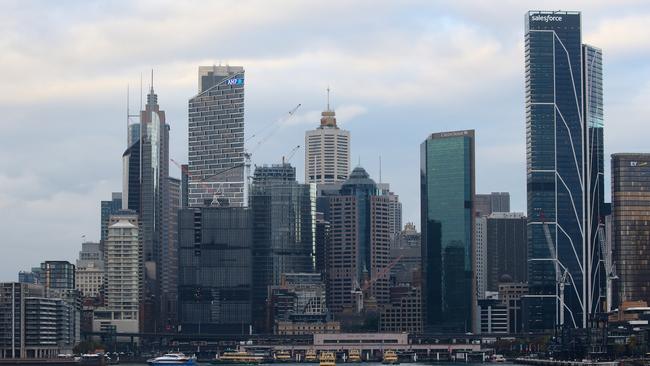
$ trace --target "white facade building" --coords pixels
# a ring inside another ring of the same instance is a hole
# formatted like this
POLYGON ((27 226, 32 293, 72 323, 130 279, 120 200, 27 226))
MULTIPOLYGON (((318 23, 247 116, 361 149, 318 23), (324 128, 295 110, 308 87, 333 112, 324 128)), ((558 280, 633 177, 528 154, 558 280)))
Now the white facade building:
POLYGON ((326 111, 322 112, 321 125, 316 129, 305 132, 305 183, 329 184, 342 182, 346 180, 350 171, 350 135, 349 131, 341 129, 336 124, 335 112, 329 109, 329 103, 326 111))

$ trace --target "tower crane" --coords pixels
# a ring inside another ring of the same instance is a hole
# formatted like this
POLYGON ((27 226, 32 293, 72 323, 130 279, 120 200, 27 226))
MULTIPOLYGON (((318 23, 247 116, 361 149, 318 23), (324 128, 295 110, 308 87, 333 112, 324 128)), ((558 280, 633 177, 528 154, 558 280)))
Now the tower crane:
POLYGON ((603 257, 606 274, 606 309, 608 313, 611 309, 612 297, 612 287, 613 281, 619 278, 615 272, 615 265, 612 260, 611 253, 608 249, 606 245, 604 231, 604 229, 601 225, 598 229, 598 236, 601 252, 602 259, 603 257))
POLYGON ((286 160, 284 156, 282 158, 282 162, 284 165, 285 161, 287 164, 292 158, 301 146, 299 145, 297 145, 290 151, 286 158, 286 160))
POLYGON ((364 295, 373 284, 379 280, 385 277, 396 264, 402 259, 403 255, 400 255, 386 266, 379 271, 372 277, 368 280, 364 282, 363 286, 360 286, 356 277, 354 280, 354 288, 351 292, 354 296, 355 301, 357 305, 357 312, 360 312, 363 308, 363 301, 364 295))

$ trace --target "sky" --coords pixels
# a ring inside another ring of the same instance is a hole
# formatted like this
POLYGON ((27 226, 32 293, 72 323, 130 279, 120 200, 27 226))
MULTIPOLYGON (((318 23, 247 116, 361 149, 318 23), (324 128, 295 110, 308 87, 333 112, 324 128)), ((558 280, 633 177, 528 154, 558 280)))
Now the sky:
MULTIPOLYGON (((131 112, 139 110, 141 74, 146 91, 150 83, 150 70, 154 70, 154 87, 171 129, 170 157, 179 162, 187 162, 187 102, 197 91, 198 65, 240 65, 246 68, 245 120, 247 137, 263 131, 247 143, 255 165, 277 163, 296 146, 304 144, 304 131, 318 126, 320 113, 326 106, 326 88, 331 87, 331 101, 341 127, 351 131, 352 166, 360 164, 378 181, 380 155, 382 163, 382 178, 403 201, 404 222, 419 222, 419 145, 430 133, 451 130, 476 129, 476 192, 510 191, 513 211, 525 211, 524 13, 529 10, 582 10, 583 42, 603 48, 604 72, 606 183, 609 187, 609 154, 617 152, 648 152, 646 127, 650 113, 650 41, 650 3, 644 0, 538 1, 514 0, 392 1, 374 0, 282 1, 0 1, 0 245, 0 281, 16 280, 18 270, 27 270, 45 260, 76 260, 83 240, 99 240, 100 202, 121 189, 121 156, 126 146, 127 84, 130 88, 131 112), (290 119, 287 113, 300 103, 300 107, 290 119)), ((303 178, 304 149, 300 148, 291 161, 303 178)), ((170 163, 171 175, 180 176, 178 169, 170 163)))

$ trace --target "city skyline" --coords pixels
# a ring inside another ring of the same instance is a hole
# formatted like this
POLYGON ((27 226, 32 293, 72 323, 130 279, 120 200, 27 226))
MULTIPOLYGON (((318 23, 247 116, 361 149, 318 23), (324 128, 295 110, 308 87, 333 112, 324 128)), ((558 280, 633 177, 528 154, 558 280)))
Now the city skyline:
MULTIPOLYGON (((503 26, 478 17, 481 10, 494 20, 495 10, 465 4, 436 6, 418 16, 414 26, 407 27, 378 9, 371 14, 387 22, 389 31, 415 37, 416 44, 407 49, 396 40, 382 39, 382 29, 373 26, 367 33, 355 34, 351 42, 369 41, 369 45, 353 51, 343 32, 354 25, 345 4, 335 3, 327 8, 292 6, 285 15, 272 12, 264 16, 236 6, 232 12, 251 15, 258 26, 279 26, 287 16, 310 17, 322 10, 336 19, 341 29, 331 33, 312 27, 313 49, 292 37, 289 49, 279 48, 285 55, 248 51, 232 43, 222 50, 187 50, 188 56, 178 59, 157 49, 164 57, 156 59, 125 46, 122 51, 136 52, 139 58, 130 65, 104 71, 89 65, 120 40, 116 24, 100 23, 95 31, 76 35, 91 43, 107 41, 85 60, 64 67, 57 64, 74 52, 70 49, 55 52, 52 58, 53 77, 36 84, 28 78, 18 86, 3 91, 0 103, 8 113, 1 125, 6 132, 0 139, 5 155, 0 161, 0 207, 7 213, 0 228, 5 234, 3 247, 7 252, 0 271, 2 280, 14 280, 18 270, 25 270, 44 259, 73 260, 85 234, 89 240, 98 240, 99 202, 120 189, 120 157, 124 148, 126 83, 131 83, 131 110, 138 110, 139 73, 155 67, 157 92, 161 95, 171 125, 170 138, 170 158, 187 162, 187 100, 196 94, 196 67, 221 61, 247 69, 246 138, 279 119, 299 102, 303 105, 292 118, 281 121, 269 140, 253 153, 253 164, 278 163, 297 144, 302 145, 304 131, 315 128, 325 103, 325 89, 330 83, 338 122, 353 134, 351 168, 360 160, 372 177, 379 178, 379 154, 382 158, 383 182, 388 182, 404 204, 404 222, 419 222, 418 167, 418 144, 432 132, 476 128, 476 192, 510 191, 513 211, 525 211, 525 140, 523 98, 523 39, 520 20, 532 4, 524 3, 499 10, 503 26), (432 69, 413 63, 414 75, 406 76, 395 68, 419 57, 428 57, 434 65, 441 65, 445 75, 432 74, 432 69), (498 84, 505 95, 489 95, 471 112, 453 97, 473 99, 494 89, 498 84), (330 50, 332 60, 309 66, 320 53, 330 50), (394 52, 379 53, 375 46, 385 43, 396 47, 394 52), (347 69, 358 70, 374 64, 378 71, 365 71, 356 76, 347 69), (353 85, 366 81, 374 81, 366 89, 353 85), (433 90, 442 85, 448 88, 442 95, 433 90), (346 68, 332 68, 338 62, 351 64, 346 68), (462 83, 449 75, 463 73, 462 83), (495 110, 484 113, 484 107, 497 104, 495 110), (432 50, 442 44, 442 56, 432 50), (381 63, 368 55, 387 58, 381 63), (486 76, 484 70, 492 68, 495 73, 486 76), (297 74, 285 73, 293 67, 297 74), (77 223, 71 233, 70 222, 77 223), (395 76, 382 75, 390 70, 395 76), (375 142, 386 138, 385 145, 375 142), (291 81, 306 77, 297 84, 291 81)), ((634 127, 640 127, 648 107, 642 104, 650 89, 650 81, 642 76, 646 67, 637 64, 650 49, 650 40, 641 38, 641 44, 624 38, 625 21, 645 19, 650 9, 635 15, 632 10, 607 18, 607 5, 563 4, 561 8, 580 10, 590 20, 584 24, 583 41, 603 48, 607 118, 618 126, 605 131, 605 161, 614 152, 644 150, 643 138, 633 133, 634 127), (622 70, 626 65, 638 73, 632 75, 622 70), (616 34, 616 39, 607 39, 607 33, 616 34)), ((16 57, 34 57, 12 32, 9 57, 0 63, 5 68, 0 74, 10 87, 22 68, 11 62, 16 57)), ((75 35, 73 24, 68 29, 47 22, 39 30, 58 29, 64 34, 51 33, 54 42, 75 35)), ((302 176, 301 149, 292 162, 302 176)), ((181 8, 181 20, 194 13, 191 9, 181 8)), ((243 39, 253 40, 250 22, 243 39)), ((371 12, 368 4, 362 3, 354 8, 371 12)), ((609 168, 607 163, 605 187, 609 187, 609 168)), ((177 39, 170 38, 171 45, 182 48, 177 39)), ((559 4, 544 4, 543 8, 560 8, 559 4)), ((188 37, 201 31, 190 27, 188 37)), ((141 15, 137 7, 129 20, 141 15)), ((173 167, 171 175, 180 177, 179 171, 173 167)), ((94 21, 102 14, 90 12, 94 21)), ((77 27, 91 24, 77 20, 77 27)), ((40 60, 32 59, 28 65, 37 65, 40 60)), ((40 35, 28 33, 23 40, 40 35)), ((126 4, 119 11, 128 11, 126 4)))

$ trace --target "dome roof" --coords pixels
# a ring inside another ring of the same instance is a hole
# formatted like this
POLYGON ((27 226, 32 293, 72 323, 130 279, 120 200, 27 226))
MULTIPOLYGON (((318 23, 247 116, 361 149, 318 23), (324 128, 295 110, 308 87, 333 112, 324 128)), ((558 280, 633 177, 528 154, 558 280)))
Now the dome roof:
POLYGON ((342 184, 347 185, 353 185, 368 184, 375 185, 375 181, 371 179, 369 175, 363 167, 359 166, 354 168, 350 174, 348 179, 342 184))

